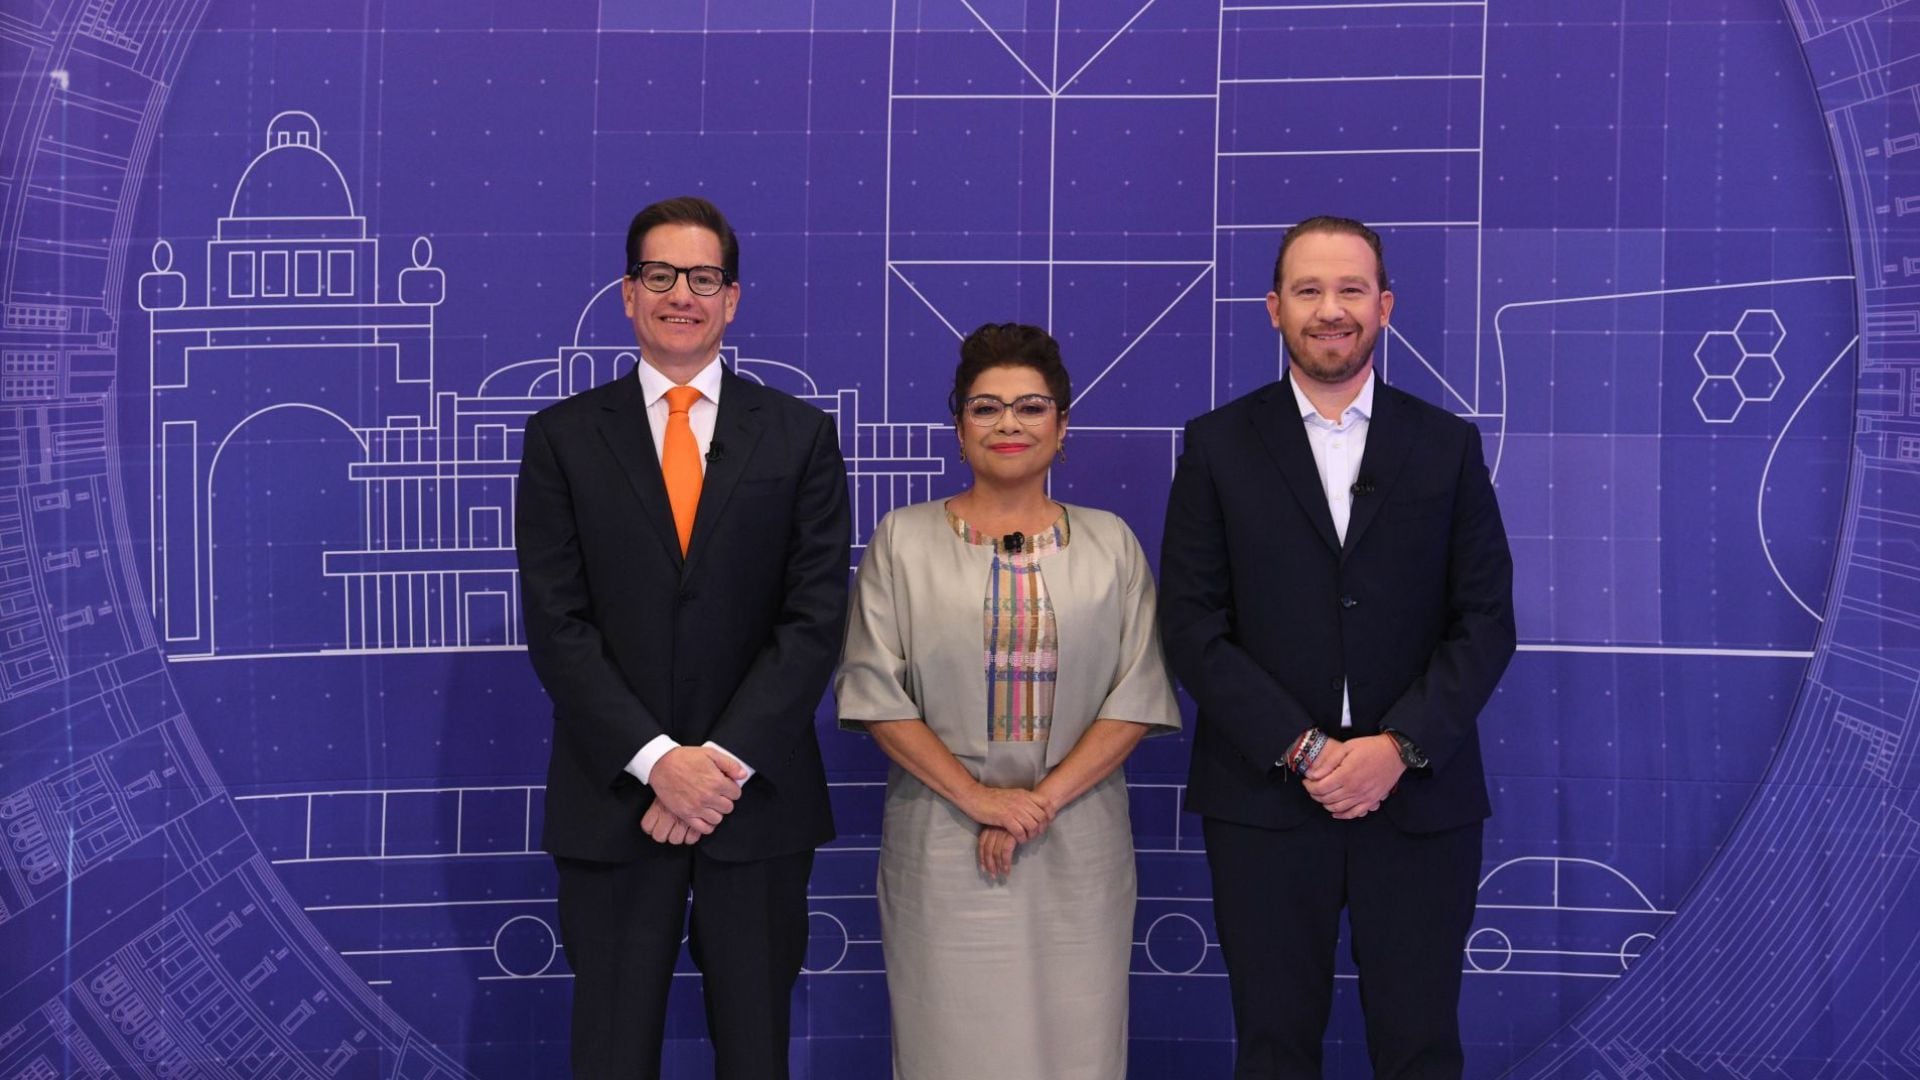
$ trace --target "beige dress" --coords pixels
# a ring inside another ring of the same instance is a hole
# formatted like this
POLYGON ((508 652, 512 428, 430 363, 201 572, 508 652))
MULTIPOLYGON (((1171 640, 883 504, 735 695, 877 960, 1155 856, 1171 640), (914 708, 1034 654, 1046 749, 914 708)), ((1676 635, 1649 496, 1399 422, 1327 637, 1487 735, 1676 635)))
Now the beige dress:
MULTIPOLYGON (((889 772, 877 889, 893 1022, 894 1073, 904 1080, 1111 1080, 1126 1074, 1127 982, 1135 896, 1135 871, 1124 777, 1118 770, 1062 811, 1042 839, 1019 848, 1008 880, 990 881, 976 867, 978 825, 896 765, 889 772)), ((841 724, 858 729, 856 721, 921 718, 974 775, 995 786, 1033 786, 1068 753, 1095 718, 1120 719, 1175 731, 1180 719, 1154 627, 1154 581, 1137 541, 1122 520, 1104 511, 1068 506, 1068 540, 1027 567, 1043 575, 1052 642, 1057 640, 1050 721, 1022 738, 994 737, 981 614, 1001 552, 957 532, 941 502, 904 507, 880 522, 858 572, 845 652, 835 685, 841 724)))

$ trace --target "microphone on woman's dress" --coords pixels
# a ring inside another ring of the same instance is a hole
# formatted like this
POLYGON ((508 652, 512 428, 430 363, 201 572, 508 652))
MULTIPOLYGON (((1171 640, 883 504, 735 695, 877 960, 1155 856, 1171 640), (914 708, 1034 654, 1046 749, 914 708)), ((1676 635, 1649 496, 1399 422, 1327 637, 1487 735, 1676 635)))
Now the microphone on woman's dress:
POLYGON ((1010 553, 1022 553, 1026 537, 1020 532, 1016 531, 1005 535, 1001 542, 1004 549, 1010 553))

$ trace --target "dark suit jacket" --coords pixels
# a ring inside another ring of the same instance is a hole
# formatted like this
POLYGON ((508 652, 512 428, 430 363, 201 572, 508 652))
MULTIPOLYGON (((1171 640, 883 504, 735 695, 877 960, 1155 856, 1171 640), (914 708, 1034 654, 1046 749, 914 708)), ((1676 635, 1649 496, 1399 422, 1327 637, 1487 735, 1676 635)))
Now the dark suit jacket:
POLYGON ((1234 401, 1188 424, 1170 496, 1163 547, 1160 616, 1169 662, 1199 706, 1186 806, 1205 816, 1271 829, 1290 827, 1323 810, 1275 765, 1299 732, 1316 725, 1336 738, 1401 730, 1430 758, 1431 767, 1405 776, 1382 810, 1406 832, 1435 831, 1481 820, 1489 815, 1476 721, 1515 649, 1510 554, 1476 427, 1378 380, 1360 474, 1374 489, 1355 496, 1345 542, 1339 543, 1292 389, 1282 380, 1234 401), (1339 729, 1342 682, 1350 684, 1352 730, 1339 729))
POLYGON ((686 746, 713 740, 756 769, 734 810, 700 848, 716 859, 745 860, 806 851, 834 835, 813 718, 839 654, 845 616, 850 527, 846 472, 831 419, 816 408, 727 372, 721 390, 713 442, 688 554, 682 558, 638 380, 631 374, 542 410, 527 425, 517 498, 516 535, 528 652, 555 708, 542 843, 551 854, 582 859, 623 862, 651 843, 637 826, 653 795, 623 768, 646 743, 663 732, 686 746))

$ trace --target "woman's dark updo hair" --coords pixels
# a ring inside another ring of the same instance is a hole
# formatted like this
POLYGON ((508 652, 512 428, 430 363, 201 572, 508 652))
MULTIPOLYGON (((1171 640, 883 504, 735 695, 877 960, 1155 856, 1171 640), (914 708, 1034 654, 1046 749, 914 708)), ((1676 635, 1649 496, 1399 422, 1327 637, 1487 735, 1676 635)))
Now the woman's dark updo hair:
POLYGON ((1033 369, 1041 375, 1056 403, 1058 415, 1064 417, 1068 412, 1071 400, 1071 379, 1061 359, 1059 345, 1047 331, 1035 326, 1010 322, 983 324, 966 337, 960 347, 960 361, 955 371, 953 388, 949 397, 949 413, 957 417, 972 385, 983 372, 993 367, 1024 367, 1033 369))

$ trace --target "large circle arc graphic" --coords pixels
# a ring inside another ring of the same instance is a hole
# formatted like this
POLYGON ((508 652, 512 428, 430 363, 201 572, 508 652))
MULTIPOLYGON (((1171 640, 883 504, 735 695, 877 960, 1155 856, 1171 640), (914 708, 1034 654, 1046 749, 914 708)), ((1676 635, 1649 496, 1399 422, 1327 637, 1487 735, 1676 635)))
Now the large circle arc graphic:
MULTIPOLYGON (((289 153, 329 158, 349 215, 325 226, 337 251, 382 243, 378 274, 340 287, 378 326, 364 341, 331 329, 308 339, 328 348, 296 373, 266 366, 270 347, 314 329, 293 319, 267 335, 284 336, 232 348, 266 316, 214 314, 206 298, 211 274, 232 270, 231 254, 273 238, 230 222, 234 179, 262 155, 265 128, 224 166, 206 166, 219 212, 186 223, 184 210, 154 210, 162 184, 170 207, 194 204, 172 175, 151 176, 143 168, 171 120, 205 119, 219 95, 191 81, 190 51, 211 48, 217 38, 201 33, 226 18, 223 9, 189 4, 131 29, 126 40, 154 43, 131 53, 75 7, 47 16, 52 45, 34 54, 36 130, 50 134, 36 155, 65 144, 56 134, 77 116, 61 97, 120 100, 105 138, 123 137, 129 178, 123 197, 89 201, 78 185, 67 200, 68 223, 103 214, 112 256, 104 273, 99 258, 43 240, 21 191, 10 194, 8 251, 28 252, 10 270, 16 350, 83 357, 108 340, 109 366, 118 368, 111 406, 101 404, 103 377, 69 364, 55 393, 19 407, 17 426, 46 457, 22 454, 17 481, 35 559, 61 558, 39 540, 59 534, 77 538, 73 571, 35 563, 36 607, 76 624, 50 622, 52 669, 9 668, 0 818, 30 837, 35 829, 80 833, 60 785, 77 791, 116 790, 121 840, 99 831, 101 855, 72 865, 13 859, 22 869, 0 901, 0 1024, 25 1024, 25 1053, 103 1055, 103 1061, 134 1052, 99 1016, 144 1001, 158 1015, 170 985, 141 974, 174 955, 204 978, 243 988, 256 978, 275 998, 325 999, 292 1033, 261 1035, 279 1052, 326 1056, 338 1030, 364 1032, 361 1052, 398 1061, 397 1075, 482 1073, 517 1059, 479 1033, 516 1013, 556 1017, 561 963, 499 962, 493 937, 507 927, 547 925, 552 894, 531 890, 545 866, 537 851, 537 780, 462 740, 460 718, 525 708, 531 699, 523 675, 502 676, 495 667, 517 664, 510 611, 486 576, 503 572, 481 557, 451 586, 445 622, 413 631, 440 644, 406 651, 386 649, 399 623, 344 592, 325 594, 364 615, 367 637, 303 645, 295 628, 254 620, 246 637, 260 655, 224 658, 217 605, 232 598, 193 584, 197 557, 168 562, 168 503, 196 474, 186 461, 226 431, 217 427, 239 401, 217 406, 192 397, 198 379, 262 364, 236 382, 282 379, 266 392, 300 396, 392 447, 392 457, 354 467, 397 476, 424 439, 434 388, 480 403, 543 398, 617 368, 617 343, 576 349, 567 331, 603 274, 586 274, 550 325, 516 338, 510 360, 464 369, 454 329, 474 308, 479 279, 461 255, 475 250, 447 221, 434 230, 417 212, 426 197, 393 190, 435 178, 381 174, 379 142, 333 139, 318 84, 311 100, 284 102, 316 117, 311 144, 289 153), (383 365, 403 375, 376 387, 381 411, 354 416, 350 399, 369 386, 348 373, 383 365), (170 906, 123 905, 100 890, 166 884, 170 906), (428 718, 423 735, 389 751, 387 716, 428 718), (29 939, 56 898, 71 900, 68 932, 29 939), (292 958, 268 973, 240 963, 227 942, 292 958), (461 1008, 435 1010, 423 979, 459 982, 461 1008), (295 717, 285 733, 255 738, 251 715, 295 717), (63 604, 92 588, 115 597, 121 613, 102 614, 100 602, 63 604), (168 243, 167 265, 137 255, 128 267, 126 252, 168 243), (415 236, 433 232, 432 248, 408 265, 415 236), (341 723, 355 702, 373 702, 369 717, 341 723), (468 956, 500 980, 486 982, 465 967, 468 956), (418 414, 409 434, 391 418, 418 414), (191 98, 193 110, 171 114, 170 104, 191 98), (92 424, 96 443, 69 434, 92 424), (444 884, 422 868, 449 866, 444 884), (454 888, 458 897, 435 897, 435 889, 454 888), (99 337, 100 326, 115 326, 118 336, 99 337)), ((1850 284, 1829 279, 1775 286, 1762 302, 1743 292, 1691 293, 1646 302, 1674 311, 1698 298, 1696 338, 1733 329, 1748 308, 1778 304, 1786 326, 1781 356, 1813 339, 1792 305, 1833 305, 1808 291, 1836 285, 1858 291, 1860 338, 1855 355, 1841 360, 1849 341, 1783 363, 1789 390, 1768 401, 1766 388, 1702 369, 1662 404, 1703 410, 1714 432, 1735 431, 1776 409, 1796 432, 1831 439, 1810 374, 1854 369, 1871 373, 1850 410, 1854 439, 1842 445, 1845 496, 1833 500, 1835 542, 1824 598, 1811 595, 1817 551, 1779 549, 1782 606, 1816 609, 1817 632, 1781 618, 1777 652, 1812 654, 1768 763, 1710 864, 1677 867, 1642 910, 1612 894, 1598 906, 1612 924, 1595 951, 1612 966, 1600 991, 1569 991, 1558 997, 1564 1016, 1532 1018, 1525 1045, 1506 1048, 1515 1073, 1559 1074, 1573 1068, 1624 1077, 1640 1060, 1717 1058, 1733 1064, 1807 1044, 1847 1061, 1893 1044, 1897 1017, 1842 1046, 1819 1041, 1819 1003, 1805 996, 1796 966, 1812 962, 1795 930, 1829 910, 1816 897, 1847 913, 1836 959, 1829 961, 1850 993, 1872 993, 1859 958, 1916 934, 1904 915, 1881 904, 1911 877, 1910 859, 1889 875, 1870 873, 1867 855, 1881 838, 1902 836, 1902 818, 1891 806, 1915 786, 1902 768, 1901 737, 1914 720, 1912 703, 1888 692, 1911 648, 1896 613, 1864 596, 1885 596, 1883 570, 1894 521, 1903 512, 1905 438, 1916 438, 1904 405, 1883 390, 1911 366, 1899 357, 1906 307, 1884 292, 1905 280, 1898 260, 1905 226, 1877 208, 1901 197, 1897 153, 1910 134, 1875 80, 1887 70, 1848 71, 1838 39, 1890 32, 1872 18, 1850 25, 1826 21, 1810 4, 1790 3, 1780 30, 1804 56, 1827 123, 1855 263, 1850 284), (1778 947, 1737 970, 1713 958, 1749 953, 1756 938, 1778 947), (1714 1015, 1662 1003, 1710 988, 1714 1015), (1803 857, 1785 868, 1768 854, 1784 847, 1803 857)), ((1504 486, 1527 484, 1528 437, 1581 445, 1551 429, 1528 429, 1529 351, 1561 339, 1571 359, 1586 321, 1639 334, 1647 316, 1640 298, 1528 306, 1530 293, 1488 287, 1482 337, 1468 349, 1491 361, 1483 400, 1499 403, 1486 425, 1499 444, 1504 486)), ((1405 351, 1395 354, 1394 379, 1418 373, 1468 394, 1459 358, 1465 354, 1410 320, 1405 351)), ((848 928, 845 962, 811 979, 850 980, 877 965, 867 915, 840 910, 829 916, 848 928)), ((261 521, 222 518, 222 534, 271 538, 276 553, 299 531, 293 502, 264 502, 261 521)), ((1521 982, 1528 953, 1519 921, 1500 924, 1479 940, 1507 942, 1506 962, 1468 978, 1500 988, 1521 982)), ((1089 430, 1086 445, 1112 445, 1113 462, 1165 461, 1167 437, 1089 430)), ((927 294, 919 317, 963 290, 942 269, 901 265, 888 276, 927 294)), ((371 578, 391 553, 333 551, 316 588, 371 578)), ((1542 685, 1578 671, 1578 651, 1525 659, 1542 685)), ((1534 241, 1526 228, 1488 229, 1475 243, 1510 256, 1534 241)), ((770 372, 798 357, 769 332, 746 341, 770 372)), ((155 1030, 183 1055, 213 1052, 181 1026, 155 1030)), ((459 522, 475 551, 494 521, 486 513, 459 522)), ((1436 274, 1462 265, 1459 243, 1434 249, 1436 274)), ((1105 373, 1100 392, 1111 395, 1134 376, 1124 363, 1105 373)), ((807 370, 825 387, 854 380, 826 363, 807 370)), ((1216 975, 1217 949, 1198 950, 1194 978, 1216 975)), ((1763 477, 1790 450, 1767 444, 1758 459, 1763 477)), ((1546 905, 1514 888, 1516 920, 1546 905)), ((290 253, 284 272, 289 293, 300 289, 300 256, 290 253)), ((1629 237, 1610 250, 1626 264, 1643 256, 1629 237)), ((1727 516, 1751 523, 1759 493, 1727 516)), ((297 572, 263 574, 277 589, 299 580, 297 572)), ((1549 943, 1558 963, 1572 963, 1564 937, 1549 943)), ((325 505, 362 482, 343 475, 325 505)), ((318 256, 322 290, 337 264, 318 256)), ((762 246, 776 265, 787 256, 776 241, 762 246)), ((525 757, 538 740, 513 742, 511 756, 525 757)), ((241 460, 282 461, 262 447, 241 460)), ((1575 917, 1546 913, 1561 934, 1575 917)), ((1151 338, 1127 355, 1136 361, 1154 350, 1151 338)), ((389 132, 390 153, 401 154, 405 138, 389 132)), ((1185 317, 1177 304, 1166 308, 1167 326, 1185 317)), ((834 981, 815 982, 814 994, 838 992, 834 981)), ((1 553, 10 559, 27 552, 25 540, 1 553)), ((1101 481, 1088 481, 1082 496, 1097 498, 1101 481)), ((527 274, 552 270, 530 259, 527 274)))

